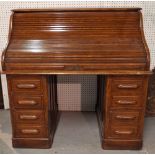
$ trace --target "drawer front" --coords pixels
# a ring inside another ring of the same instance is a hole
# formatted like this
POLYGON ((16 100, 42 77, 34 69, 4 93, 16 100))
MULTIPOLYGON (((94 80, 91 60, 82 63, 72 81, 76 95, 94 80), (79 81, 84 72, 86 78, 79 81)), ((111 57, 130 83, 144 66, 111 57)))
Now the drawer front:
POLYGON ((19 109, 42 109, 43 107, 43 96, 32 96, 28 95, 30 96, 23 95, 19 95, 15 94, 14 96, 13 94, 13 107, 19 109))
POLYGON ((20 92, 41 92, 41 81, 39 80, 14 80, 12 83, 12 89, 15 93, 17 91, 20 92))
POLYGON ((13 113, 15 121, 18 123, 27 123, 40 124, 44 124, 45 122, 45 116, 43 111, 37 110, 17 110, 19 111, 14 111, 13 113))
POLYGON ((13 92, 20 92, 33 93, 31 92, 36 93, 36 92, 39 93, 43 91, 42 87, 43 89, 43 80, 41 76, 35 76, 37 77, 31 76, 33 77, 29 76, 12 76, 10 82, 11 80, 11 88, 13 92))
POLYGON ((113 80, 112 83, 113 83, 112 86, 112 95, 120 95, 124 96, 124 95, 128 96, 126 95, 131 95, 135 96, 136 95, 140 95, 142 90, 143 90, 143 81, 141 80, 113 80))
POLYGON ((117 126, 118 125, 122 126, 125 125, 133 125, 137 126, 139 123, 141 119, 141 112, 139 111, 130 111, 132 110, 128 111, 122 111, 114 110, 116 111, 112 110, 114 111, 110 111, 109 120, 109 125, 117 126))
POLYGON ((143 101, 141 101, 141 96, 113 96, 112 99, 110 106, 111 107, 118 108, 122 107, 127 108, 138 107, 142 107, 143 105, 142 106, 143 101))
POLYGON ((14 136, 17 138, 43 138, 47 137, 48 133, 47 130, 49 129, 41 126, 37 126, 30 124, 32 125, 17 125, 14 132, 14 136))
POLYGON ((138 129, 137 127, 129 126, 115 126, 111 125, 111 127, 107 130, 109 130, 108 135, 107 139, 108 138, 112 138, 123 139, 134 139, 138 138, 138 129))

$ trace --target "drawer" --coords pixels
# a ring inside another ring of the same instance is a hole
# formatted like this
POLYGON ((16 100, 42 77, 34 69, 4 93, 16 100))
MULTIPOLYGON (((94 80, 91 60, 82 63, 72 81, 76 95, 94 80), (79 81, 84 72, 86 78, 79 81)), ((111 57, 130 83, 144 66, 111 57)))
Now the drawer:
POLYGON ((110 111, 109 120, 109 125, 116 126, 121 125, 119 126, 126 125, 132 125, 137 126, 139 124, 141 117, 141 112, 139 111, 130 111, 132 110, 128 111, 120 111, 114 110, 116 111, 112 110, 114 111, 110 111))
POLYGON ((142 104, 143 102, 141 96, 113 96, 112 99, 110 106, 110 108, 112 107, 117 108, 122 107, 129 108, 136 107, 140 107, 144 106, 142 104))
POLYGON ((112 95, 124 95, 128 96, 131 95, 135 96, 136 95, 140 95, 142 93, 143 89, 143 81, 141 80, 113 80, 112 83, 111 87, 112 95))
POLYGON ((124 139, 134 139, 138 138, 138 127, 130 126, 110 126, 112 127, 108 128, 108 131, 107 138, 111 138, 124 139))
POLYGON ((16 123, 27 123, 40 124, 44 124, 45 122, 45 115, 43 111, 37 110, 15 110, 14 112, 13 110, 14 121, 15 119, 16 123))
POLYGON ((13 92, 21 92, 32 93, 39 92, 39 93, 43 91, 43 85, 42 87, 43 83, 42 78, 39 76, 34 77, 32 76, 33 77, 29 76, 19 76, 11 78, 11 88, 13 92))
POLYGON ((12 104, 13 102, 13 107, 19 109, 42 109, 43 107, 43 96, 30 96, 32 95, 27 96, 22 94, 18 95, 17 94, 12 96, 13 100, 12 104))
POLYGON ((41 126, 37 126, 36 124, 36 126, 32 124, 28 124, 30 125, 17 125, 14 131, 14 137, 17 138, 43 138, 47 137, 48 133, 48 128, 44 126, 45 127, 41 126))

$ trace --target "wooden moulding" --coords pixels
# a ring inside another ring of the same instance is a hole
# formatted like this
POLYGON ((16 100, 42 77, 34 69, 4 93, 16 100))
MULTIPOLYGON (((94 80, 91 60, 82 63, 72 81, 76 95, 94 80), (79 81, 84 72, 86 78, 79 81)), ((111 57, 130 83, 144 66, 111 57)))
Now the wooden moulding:
POLYGON ((107 139, 109 140, 104 139, 104 141, 102 143, 102 148, 105 149, 110 150, 114 150, 119 148, 120 150, 124 150, 128 149, 128 150, 132 149, 133 150, 137 150, 142 148, 142 140, 118 140, 110 139, 112 140, 107 139))
POLYGON ((12 139, 12 143, 13 147, 18 148, 16 147, 21 148, 36 148, 47 149, 51 147, 52 143, 52 141, 51 137, 49 138, 41 138, 43 139, 39 138, 37 139, 29 138, 14 138, 12 139))
POLYGON ((60 11, 64 12, 68 12, 72 11, 70 12, 74 11, 72 12, 76 11, 74 12, 79 11, 132 11, 130 10, 135 11, 137 11, 142 9, 143 8, 138 8, 139 7, 135 8, 55 8, 39 9, 15 9, 11 11, 16 12, 38 12, 43 11, 45 12, 52 11, 56 12, 54 11, 62 12, 60 11))
POLYGON ((33 71, 29 70, 30 71, 26 70, 21 70, 23 71, 17 70, 19 71, 2 71, 1 74, 11 74, 9 75, 17 74, 19 75, 23 74, 32 75, 38 75, 36 74, 41 75, 41 74, 46 75, 65 75, 63 74, 68 75, 77 75, 75 74, 80 75, 151 75, 152 73, 152 71, 126 71, 128 70, 122 71, 118 71, 120 70, 114 71, 96 71, 98 70, 90 71, 63 71, 65 70, 59 71, 45 71, 41 70, 40 72, 40 70, 38 71, 34 70, 36 71, 32 70, 33 71))

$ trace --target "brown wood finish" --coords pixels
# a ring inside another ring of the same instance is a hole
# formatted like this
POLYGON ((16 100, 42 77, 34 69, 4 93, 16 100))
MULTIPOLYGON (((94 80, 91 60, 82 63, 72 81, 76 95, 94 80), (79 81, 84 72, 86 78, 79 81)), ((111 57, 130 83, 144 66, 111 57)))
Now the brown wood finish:
POLYGON ((102 147, 105 149, 140 149, 142 146, 142 139, 143 125, 145 109, 146 100, 147 92, 147 85, 148 77, 146 76, 141 77, 141 76, 108 76, 105 81, 105 87, 106 92, 105 93, 104 98, 101 99, 100 104, 104 104, 104 107, 101 108, 103 115, 100 115, 101 113, 99 108, 97 108, 98 115, 100 122, 100 131, 104 131, 101 138, 102 142, 102 147), (122 87, 116 90, 115 88, 121 84, 126 82, 131 83, 139 86, 138 88, 133 87, 131 88, 122 87), (123 89, 124 91, 121 90, 123 89))
POLYGON ((55 90, 50 88, 49 81, 50 80, 48 76, 37 75, 33 76, 25 75, 10 75, 12 76, 7 76, 9 88, 10 103, 11 113, 13 132, 13 146, 16 147, 20 147, 24 140, 24 145, 21 146, 24 147, 29 147, 38 148, 38 146, 32 144, 35 143, 39 144, 38 143, 39 140, 40 146, 42 144, 44 148, 49 148, 53 139, 53 134, 55 130, 56 126, 51 126, 50 122, 52 117, 53 122, 51 123, 55 124, 56 119, 57 115, 55 113, 55 109, 54 111, 51 107, 55 106, 56 103, 52 102, 53 98, 50 97, 49 94, 53 94, 55 90), (26 142, 25 140, 26 137, 26 142))
POLYGON ((17 70, 21 72, 21 68, 27 70, 41 70, 53 72, 58 71, 58 72, 65 71, 88 71, 92 72, 94 70, 104 71, 109 70, 133 70, 144 71, 148 66, 148 55, 145 51, 145 45, 142 37, 141 36, 141 15, 139 11, 141 9, 126 9, 122 10, 116 9, 105 9, 93 10, 89 9, 81 12, 77 10, 73 11, 72 10, 60 11, 42 11, 40 12, 36 10, 29 11, 21 10, 15 10, 12 19, 12 29, 10 37, 11 39, 4 57, 3 69, 10 71, 17 70))
POLYGON ((102 147, 105 149, 140 149, 142 146, 142 138, 147 89, 148 77, 151 73, 149 69, 150 63, 150 57, 148 48, 144 37, 141 8, 132 8, 84 9, 21 9, 14 10, 11 19, 8 45, 4 51, 2 57, 2 65, 3 69, 2 74, 7 74, 10 100, 12 125, 13 131, 13 147, 43 148, 48 148, 52 143, 53 138, 58 119, 58 113, 56 77, 57 74, 93 74, 98 76, 98 90, 96 110, 100 129, 102 147))
POLYGON ((155 67, 153 70, 153 74, 151 76, 149 80, 148 89, 148 97, 147 100, 148 98, 147 103, 146 112, 146 116, 153 116, 154 118, 155 114, 155 67))

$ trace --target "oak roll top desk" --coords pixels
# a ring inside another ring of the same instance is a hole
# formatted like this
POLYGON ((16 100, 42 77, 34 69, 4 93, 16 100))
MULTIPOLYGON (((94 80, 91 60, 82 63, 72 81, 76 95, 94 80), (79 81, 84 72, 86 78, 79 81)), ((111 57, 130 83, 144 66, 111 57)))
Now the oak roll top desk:
POLYGON ((98 89, 96 109, 101 138, 102 147, 105 149, 141 149, 142 143, 144 117, 147 94, 148 77, 150 73, 149 69, 150 61, 149 51, 144 37, 141 8, 124 8, 88 9, 78 9, 21 9, 13 10, 11 16, 9 36, 8 44, 2 55, 2 63, 3 71, 7 76, 10 103, 12 126, 12 142, 14 147, 41 148, 47 148, 51 147, 57 123, 58 113, 56 81, 56 75, 61 74, 92 74, 97 75, 98 79, 97 84, 98 89))

